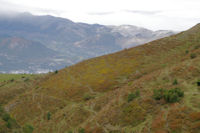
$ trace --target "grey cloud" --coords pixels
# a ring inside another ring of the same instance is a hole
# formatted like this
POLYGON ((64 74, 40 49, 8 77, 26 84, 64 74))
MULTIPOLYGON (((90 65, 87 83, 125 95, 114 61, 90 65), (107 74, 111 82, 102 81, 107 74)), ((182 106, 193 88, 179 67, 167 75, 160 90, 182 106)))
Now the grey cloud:
POLYGON ((49 9, 37 8, 33 8, 33 10, 38 12, 41 13, 50 14, 59 15, 57 16, 61 15, 61 14, 66 12, 67 11, 57 10, 49 9))
POLYGON ((114 12, 91 12, 87 14, 91 15, 108 15, 116 13, 114 12))
POLYGON ((9 12, 20 11, 24 11, 24 9, 25 7, 18 5, 14 4, 1 0, 0 1, 0 12, 9 12))
POLYGON ((67 11, 57 10, 50 9, 40 8, 30 7, 19 5, 4 1, 5 0, 0 0, 0 15, 3 14, 7 14, 5 15, 11 14, 11 15, 16 13, 17 12, 30 12, 37 13, 48 14, 59 15, 67 11))
POLYGON ((152 11, 138 10, 125 10, 123 11, 136 14, 147 15, 153 15, 158 14, 164 12, 162 11, 152 11))

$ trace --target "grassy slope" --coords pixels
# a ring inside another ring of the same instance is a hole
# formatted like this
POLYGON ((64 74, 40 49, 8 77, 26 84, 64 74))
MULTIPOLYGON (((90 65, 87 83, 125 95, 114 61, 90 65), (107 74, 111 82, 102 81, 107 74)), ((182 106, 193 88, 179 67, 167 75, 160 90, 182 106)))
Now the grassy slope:
MULTIPOLYGON (((0 74, 0 133, 8 133, 17 132, 15 133, 21 132, 21 128, 22 129, 15 121, 16 120, 9 120, 10 123, 7 122, 3 120, 3 116, 7 113, 6 112, 8 113, 10 109, 14 107, 17 103, 15 100, 15 99, 28 92, 35 86, 37 85, 38 79, 42 79, 43 75, 39 75, 23 74, 0 74), (12 102, 13 100, 15 104, 11 104, 5 108, 2 108, 2 106, 4 106, 10 102, 12 102), (9 124, 13 125, 11 127, 13 128, 8 128, 9 124)), ((12 119, 15 116, 11 116, 12 119)))
MULTIPOLYGON (((200 100, 200 91, 196 84, 200 74, 200 24, 187 31, 177 35, 158 40, 147 44, 108 55, 84 61, 75 65, 59 71, 57 74, 52 73, 41 79, 39 83, 31 84, 29 90, 8 101, 5 106, 16 120, 22 125, 26 123, 31 123, 35 128, 35 133, 44 132, 54 132, 63 133, 72 130, 77 133, 79 128, 84 128, 88 132, 131 132, 144 133, 148 132, 157 133, 165 133, 170 132, 179 133, 196 133, 200 132, 200 105, 198 101, 200 100), (180 102, 173 104, 168 104, 163 101, 156 101, 152 98, 153 90, 161 88, 165 89, 169 89, 178 87, 185 91, 185 96, 180 102), (128 94, 140 90, 140 97, 135 99, 131 102, 127 102, 127 98, 128 94), (177 85, 172 85, 175 78, 179 81, 177 85), (190 54, 196 54, 197 58, 191 59, 190 54), (52 114, 49 120, 46 118, 48 113, 52 114)), ((1 86, 1 91, 3 90, 1 86)))

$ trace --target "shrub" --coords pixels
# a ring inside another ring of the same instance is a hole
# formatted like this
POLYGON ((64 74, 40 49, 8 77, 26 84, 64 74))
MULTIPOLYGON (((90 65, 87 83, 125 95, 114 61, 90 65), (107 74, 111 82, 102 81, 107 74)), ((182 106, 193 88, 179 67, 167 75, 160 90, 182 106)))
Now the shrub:
POLYGON ((57 74, 58 72, 58 70, 54 70, 56 71, 53 73, 57 74))
POLYGON ((189 50, 186 50, 185 53, 188 54, 189 52, 189 50))
POLYGON ((175 88, 174 91, 174 93, 177 93, 179 97, 183 97, 184 96, 184 92, 180 89, 179 88, 175 88))
POLYGON ((0 105, 0 117, 1 115, 4 111, 3 107, 0 105))
POLYGON ((49 111, 47 114, 47 120, 50 120, 51 118, 51 113, 49 111))
POLYGON ((6 126, 9 128, 11 128, 16 127, 14 128, 18 127, 18 125, 15 119, 11 118, 7 121, 6 126))
POLYGON ((138 90, 134 93, 130 93, 128 96, 128 102, 130 102, 136 98, 140 96, 140 91, 138 90))
POLYGON ((28 78, 27 77, 24 81, 25 82, 27 82, 31 79, 28 78))
POLYGON ((128 86, 130 86, 134 83, 132 82, 130 82, 129 81, 128 86))
POLYGON ((200 46, 200 45, 196 45, 195 47, 194 45, 194 49, 198 49, 200 46))
POLYGON ((164 94, 164 99, 166 102, 173 103, 179 101, 179 97, 177 93, 173 93, 172 91, 166 91, 164 94))
POLYGON ((85 129, 81 128, 77 131, 80 133, 85 133, 85 129))
POLYGON ((138 89, 135 94, 136 94, 137 97, 141 96, 140 95, 140 91, 138 89))
POLYGON ((87 101, 94 98, 94 97, 88 94, 85 94, 83 98, 86 102, 87 101))
POLYGON ((197 86, 200 86, 200 80, 197 81, 197 86))
POLYGON ((11 79, 10 82, 14 82, 14 79, 11 79))
POLYGON ((7 122, 10 118, 11 119, 10 115, 8 113, 4 113, 2 117, 3 120, 7 122))
POLYGON ((173 82, 173 85, 177 85, 178 83, 177 79, 176 78, 173 82))
POLYGON ((180 98, 184 96, 184 92, 180 89, 178 88, 174 88, 176 89, 164 90, 162 89, 154 90, 154 94, 153 96, 155 100, 159 100, 163 98, 166 102, 171 103, 177 102, 181 99, 180 98))
POLYGON ((34 127, 31 125, 28 124, 24 125, 23 129, 23 133, 32 133, 34 131, 34 127))
POLYGON ((153 97, 155 100, 159 100, 163 98, 163 96, 164 90, 162 89, 155 89, 154 92, 153 97))
POLYGON ((191 60, 192 59, 196 58, 196 54, 194 53, 193 52, 190 56, 191 60))

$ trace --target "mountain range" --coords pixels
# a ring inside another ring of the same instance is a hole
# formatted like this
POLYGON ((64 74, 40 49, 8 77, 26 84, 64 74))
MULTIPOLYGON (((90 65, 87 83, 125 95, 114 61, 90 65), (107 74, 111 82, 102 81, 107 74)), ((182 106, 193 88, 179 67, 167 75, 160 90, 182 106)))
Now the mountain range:
POLYGON ((170 31, 152 31, 147 29, 129 25, 113 26, 108 26, 96 24, 76 23, 68 19, 51 16, 35 16, 29 13, 21 13, 13 15, 0 15, 0 48, 1 46, 0 55, 0 72, 13 73, 13 72, 20 73, 35 73, 46 72, 62 68, 73 64, 86 59, 118 51, 127 48, 135 46, 154 40, 168 36, 172 35, 176 32, 170 31))

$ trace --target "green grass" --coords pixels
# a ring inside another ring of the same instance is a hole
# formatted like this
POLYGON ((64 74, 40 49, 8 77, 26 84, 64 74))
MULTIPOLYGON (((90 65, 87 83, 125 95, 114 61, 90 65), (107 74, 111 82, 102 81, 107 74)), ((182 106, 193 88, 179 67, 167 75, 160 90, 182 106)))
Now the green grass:
POLYGON ((4 82, 14 80, 20 80, 24 78, 31 78, 35 75, 29 74, 0 74, 0 82, 4 82))

